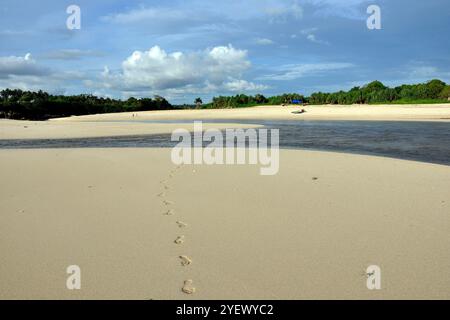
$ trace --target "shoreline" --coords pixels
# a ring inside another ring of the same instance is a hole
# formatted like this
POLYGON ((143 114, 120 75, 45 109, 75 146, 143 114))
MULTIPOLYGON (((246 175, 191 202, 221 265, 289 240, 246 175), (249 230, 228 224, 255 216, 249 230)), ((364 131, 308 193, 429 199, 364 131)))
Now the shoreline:
POLYGON ((0 139, 36 139, 77 138, 117 136, 171 133, 174 128, 183 128, 192 131, 193 126, 192 122, 199 119, 203 120, 205 128, 257 128, 262 126, 255 124, 239 124, 239 121, 251 120, 256 121, 305 121, 309 120, 318 121, 393 121, 450 122, 450 105, 422 105, 418 106, 410 105, 393 106, 389 105, 363 106, 356 105, 352 106, 310 106, 300 107, 264 106, 244 108, 228 109, 171 110, 167 111, 150 111, 123 113, 101 114, 52 119, 45 121, 0 120, 0 139), (146 123, 142 121, 185 121, 185 123, 146 123), (291 114, 300 108, 306 109, 306 114, 291 114), (210 120, 220 120, 225 122, 217 123, 207 123, 210 120))
MULTIPOLYGON (((450 171, 448 166, 379 156, 323 151, 280 149, 279 173, 272 176, 260 176, 260 165, 174 165, 171 160, 171 150, 162 148, 63 148, 59 149, 0 149, 0 179, 8 182, 0 185, 0 249, 3 253, 0 266, 0 299, 199 299, 263 299, 450 299, 450 263, 448 235, 450 231, 450 202, 448 198, 450 171), (366 268, 372 265, 381 266, 383 289, 370 291, 366 286, 366 268), (66 290, 68 265, 79 265, 82 273, 82 290, 66 290), (190 279, 197 292, 191 294, 183 292, 184 284, 190 279)), ((193 123, 158 124, 137 122, 146 117, 155 120, 152 112, 139 114, 135 120, 118 123, 109 118, 117 115, 98 115, 80 119, 60 119, 38 123, 22 121, 0 121, 0 139, 7 137, 76 138, 153 133, 170 133, 175 128, 192 129, 193 123), (102 116, 111 120, 102 123, 102 116)), ((231 111, 245 119, 256 114, 261 120, 287 116, 289 110, 277 108, 257 109, 231 111)), ((251 126, 234 124, 230 123, 203 123, 205 128, 231 128, 251 126)), ((229 111, 210 114, 211 119, 229 111)), ((193 120, 178 114, 176 119, 193 120)), ((415 117, 422 119, 424 114, 421 110, 415 117)))
POLYGON ((341 105, 337 106, 323 105, 293 106, 273 106, 267 105, 244 108, 222 109, 196 109, 184 110, 150 111, 110 114, 106 114, 90 115, 51 119, 50 121, 98 121, 102 120, 106 121, 121 120, 170 120, 183 119, 187 120, 200 119, 245 120, 354 120, 379 121, 383 120, 390 121, 435 121, 450 122, 450 104, 431 104, 429 105, 341 105), (301 114, 291 113, 300 109, 304 109, 307 113, 301 114))

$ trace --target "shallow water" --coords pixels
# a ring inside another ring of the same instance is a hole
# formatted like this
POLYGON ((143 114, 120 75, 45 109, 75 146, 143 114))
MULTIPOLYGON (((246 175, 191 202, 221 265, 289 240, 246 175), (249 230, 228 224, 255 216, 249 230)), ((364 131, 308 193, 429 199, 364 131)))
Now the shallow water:
MULTIPOLYGON (((225 123, 262 124, 268 129, 280 129, 280 148, 324 150, 374 155, 450 165, 450 122, 406 122, 384 121, 285 121, 235 120, 205 120, 204 123, 225 123)), ((81 148, 168 147, 172 147, 178 142, 172 142, 169 134, 153 135, 63 139, 9 140, 0 140, 0 149, 60 148, 81 148)), ((189 123, 189 121, 139 121, 149 123, 189 123)))

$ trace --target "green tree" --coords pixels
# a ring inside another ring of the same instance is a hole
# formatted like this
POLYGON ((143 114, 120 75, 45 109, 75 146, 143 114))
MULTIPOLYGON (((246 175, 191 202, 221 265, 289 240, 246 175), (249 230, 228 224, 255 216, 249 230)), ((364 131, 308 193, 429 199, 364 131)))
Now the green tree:
POLYGON ((201 98, 199 97, 197 98, 196 98, 194 102, 198 109, 199 108, 202 106, 203 102, 201 98))
POLYGON ((425 91, 426 98, 433 99, 438 99, 441 93, 447 85, 442 81, 437 79, 434 79, 425 84, 425 91))
POLYGON ((254 101, 259 104, 264 104, 268 102, 268 100, 264 95, 260 94, 256 94, 254 98, 254 101))
POLYGON ((450 87, 448 84, 441 92, 439 96, 439 98, 444 99, 446 99, 450 101, 450 87))

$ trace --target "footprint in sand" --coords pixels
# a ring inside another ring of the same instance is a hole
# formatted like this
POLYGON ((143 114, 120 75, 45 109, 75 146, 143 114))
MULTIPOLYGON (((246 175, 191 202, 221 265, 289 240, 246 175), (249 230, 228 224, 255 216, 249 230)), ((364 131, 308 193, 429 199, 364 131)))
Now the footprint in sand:
POLYGON ((168 190, 170 189, 171 188, 166 185, 164 185, 164 189, 167 190, 168 190))
POLYGON ((164 197, 165 195, 165 193, 163 192, 160 193, 156 196, 160 197, 164 197))
POLYGON ((173 204, 173 202, 165 200, 164 199, 163 204, 167 206, 173 204))
POLYGON ((183 292, 187 294, 191 294, 195 293, 196 289, 193 285, 193 280, 188 280, 184 281, 184 286, 182 288, 182 292, 183 292))
POLYGON ((191 264, 192 263, 192 259, 191 259, 188 257, 184 255, 178 257, 181 259, 181 265, 183 266, 187 266, 191 264))
POLYGON ((163 214, 169 216, 174 214, 175 213, 173 209, 169 209, 166 213, 163 214))
POLYGON ((178 236, 174 242, 176 244, 180 244, 184 243, 185 239, 185 237, 183 234, 182 236, 178 236))
POLYGON ((177 224, 179 228, 182 228, 187 227, 187 224, 181 221, 176 221, 177 224))

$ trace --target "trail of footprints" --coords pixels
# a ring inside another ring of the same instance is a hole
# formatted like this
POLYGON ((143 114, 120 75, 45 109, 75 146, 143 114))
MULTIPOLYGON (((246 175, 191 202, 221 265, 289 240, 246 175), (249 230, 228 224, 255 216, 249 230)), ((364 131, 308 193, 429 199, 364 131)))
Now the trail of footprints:
MULTIPOLYGON (((161 180, 160 183, 162 186, 163 191, 156 195, 161 199, 163 205, 168 209, 164 211, 163 215, 170 216, 175 215, 175 210, 171 207, 174 203, 171 201, 166 199, 167 191, 170 190, 169 180, 173 178, 176 171, 180 169, 181 165, 174 168, 176 169, 171 170, 168 179, 161 180)), ((193 280, 189 279, 184 281, 184 285, 181 289, 182 292, 186 294, 191 294, 195 293, 196 289, 193 285, 193 280)), ((180 255, 179 258, 181 266, 185 267, 189 266, 192 262, 191 258, 185 255, 180 255)), ((185 240, 185 235, 178 235, 174 241, 174 245, 180 245, 184 244, 185 240)), ((187 228, 188 224, 179 220, 175 222, 179 229, 187 228)))

